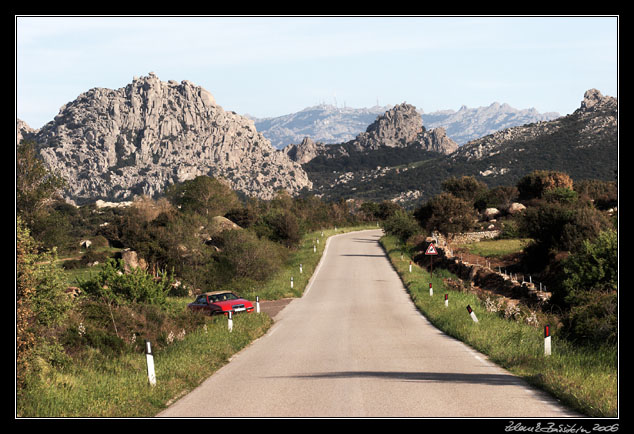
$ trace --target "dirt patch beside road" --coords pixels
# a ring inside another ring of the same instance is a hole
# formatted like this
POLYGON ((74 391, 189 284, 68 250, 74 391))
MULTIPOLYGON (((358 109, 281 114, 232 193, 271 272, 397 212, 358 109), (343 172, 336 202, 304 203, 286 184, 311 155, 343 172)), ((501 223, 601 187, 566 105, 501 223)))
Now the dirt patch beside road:
POLYGON ((289 303, 295 299, 291 298, 283 298, 285 299, 273 300, 260 300, 260 308, 261 312, 268 314, 271 318, 275 319, 278 313, 289 303))

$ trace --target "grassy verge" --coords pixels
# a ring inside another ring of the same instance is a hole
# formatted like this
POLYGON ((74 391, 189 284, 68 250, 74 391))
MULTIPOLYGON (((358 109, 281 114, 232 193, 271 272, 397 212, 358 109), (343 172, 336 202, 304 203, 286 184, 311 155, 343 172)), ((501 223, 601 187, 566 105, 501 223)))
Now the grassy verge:
POLYGON ((503 239, 499 240, 485 240, 475 243, 467 244, 463 247, 470 253, 485 257, 503 257, 507 255, 521 252, 531 241, 530 239, 503 239))
MULTIPOLYGON (((109 356, 95 349, 77 359, 56 365, 41 363, 37 377, 18 399, 16 406, 18 417, 153 417, 172 402, 190 391, 228 362, 230 357, 266 333, 272 324, 272 319, 266 314, 243 314, 234 316, 233 330, 229 333, 225 317, 205 318, 204 325, 176 339, 162 349, 153 348, 157 384, 153 387, 148 384, 145 355, 139 352, 127 351, 117 356, 109 356)), ((301 296, 323 253, 328 237, 337 234, 376 227, 366 226, 362 227, 331 229, 315 232, 305 235, 299 248, 291 254, 284 267, 269 281, 250 294, 242 292, 242 296, 254 300, 256 293, 262 299, 274 299, 301 296), (294 277, 294 286, 290 288, 290 276, 294 277), (303 273, 298 273, 301 262, 303 273)), ((186 304, 192 301, 189 297, 170 297, 168 310, 177 311, 186 309, 186 304)), ((82 272, 74 269, 73 274, 82 272)))
POLYGON ((127 353, 115 358, 104 358, 97 354, 84 358, 81 362, 50 370, 42 375, 43 383, 21 398, 18 408, 20 417, 151 417, 163 409, 170 400, 195 388, 206 378, 227 362, 232 355, 266 332, 271 323, 271 318, 263 314, 235 315, 233 329, 230 333, 225 318, 215 318, 207 323, 206 331, 202 328, 188 335, 182 340, 176 340, 165 349, 154 354, 156 385, 152 387, 148 382, 145 354, 127 353))
POLYGON ((590 417, 618 417, 617 399, 618 395, 617 363, 618 356, 616 347, 595 348, 579 347, 552 335, 552 356, 544 356, 543 324, 531 325, 521 321, 505 319, 500 312, 486 310, 487 306, 474 293, 448 289, 443 279, 453 277, 448 271, 434 268, 432 280, 426 270, 414 265, 410 274, 407 252, 401 260, 402 248, 394 237, 387 236, 382 238, 381 242, 417 307, 436 327, 488 356, 490 360, 554 396, 571 408, 590 417), (471 306, 479 321, 475 323, 467 312, 466 305, 471 306), (429 296, 429 283, 431 279, 435 295, 429 296), (449 306, 444 305, 444 294, 448 294, 449 306))

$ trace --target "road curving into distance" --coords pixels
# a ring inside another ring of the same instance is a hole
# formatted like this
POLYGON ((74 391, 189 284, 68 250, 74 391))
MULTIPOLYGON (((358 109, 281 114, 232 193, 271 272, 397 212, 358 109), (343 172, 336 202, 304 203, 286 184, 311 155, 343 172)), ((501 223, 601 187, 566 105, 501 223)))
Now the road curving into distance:
POLYGON ((492 363, 483 355, 435 328, 418 312, 378 241, 382 234, 382 230, 368 230, 331 237, 320 263, 302 298, 295 299, 278 314, 274 325, 267 334, 233 357, 231 361, 191 392, 160 413, 160 417, 498 417, 504 418, 535 417, 541 418, 583 417, 562 406, 554 399, 492 363))

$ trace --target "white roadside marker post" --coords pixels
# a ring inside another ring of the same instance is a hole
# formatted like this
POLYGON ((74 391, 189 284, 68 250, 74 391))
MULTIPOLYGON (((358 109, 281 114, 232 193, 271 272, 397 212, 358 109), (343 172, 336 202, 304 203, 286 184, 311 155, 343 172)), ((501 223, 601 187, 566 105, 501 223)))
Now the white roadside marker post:
POLYGON ((256 296, 256 313, 260 313, 260 309, 259 296, 256 296))
POLYGON ((469 313, 472 319, 475 323, 477 323, 479 322, 475 314, 475 313, 470 306, 471 305, 467 305, 467 310, 469 313))
POLYGON ((147 371, 149 384, 152 386, 156 386, 156 380, 154 364, 153 357, 150 340, 145 341, 146 346, 145 347, 146 353, 147 371))
POLYGON ((551 342, 550 329, 548 325, 546 325, 544 329, 544 352, 545 356, 550 356, 551 354, 551 342))
POLYGON ((433 289, 431 281, 429 284, 429 292, 430 296, 433 296, 433 289))
POLYGON ((448 307, 448 294, 445 294, 445 302, 444 300, 445 307, 448 307))
POLYGON ((293 277, 291 277, 290 280, 290 286, 292 290, 293 287, 293 277))
POLYGON ((302 264, 299 264, 299 269, 301 275, 303 273, 303 269, 302 264))
POLYGON ((229 332, 232 332, 233 326, 232 312, 230 310, 228 313, 228 328, 229 332))
POLYGON ((412 270, 412 261, 410 261, 409 264, 409 271, 411 274, 412 270))

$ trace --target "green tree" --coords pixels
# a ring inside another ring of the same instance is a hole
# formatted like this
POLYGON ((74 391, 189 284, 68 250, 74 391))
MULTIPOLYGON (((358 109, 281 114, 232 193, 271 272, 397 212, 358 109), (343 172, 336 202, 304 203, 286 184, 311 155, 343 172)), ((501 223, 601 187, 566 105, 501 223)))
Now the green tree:
POLYGON ((563 305, 569 309, 564 322, 564 329, 571 339, 585 343, 610 344, 616 343, 618 335, 618 237, 616 231, 610 229, 600 233, 593 241, 588 240, 584 241, 582 247, 568 257, 563 263, 563 281, 557 290, 563 293, 555 293, 556 298, 559 302, 563 298, 563 305))
POLYGON ((417 222, 411 214, 403 210, 397 210, 393 215, 383 222, 383 227, 386 233, 398 237, 402 242, 406 242, 410 237, 420 232, 421 229, 417 222))
POLYGON ((237 207, 240 203, 236 194, 227 184, 216 179, 206 176, 200 176, 191 180, 176 184, 169 188, 166 193, 166 197, 183 212, 195 213, 206 217, 223 216, 230 210, 237 207))
POLYGON ((549 190, 557 188, 562 188, 573 189, 573 181, 567 174, 555 171, 537 170, 525 176, 518 182, 517 186, 521 200, 540 199, 549 190))
POLYGON ((445 235, 453 233, 459 233, 471 230, 477 217, 473 206, 468 202, 449 193, 444 192, 436 196, 415 211, 414 215, 420 226, 430 231, 436 230, 445 235))
POLYGON ((30 366, 29 355, 35 342, 35 335, 32 329, 33 318, 32 299, 36 290, 34 271, 37 258, 36 251, 36 245, 21 217, 18 215, 16 223, 16 371, 18 391, 23 387, 27 379, 30 366))
MULTIPOLYGON (((72 301, 65 292, 66 286, 63 271, 56 265, 57 257, 55 250, 39 253, 39 245, 31 236, 27 226, 19 215, 16 222, 16 356, 17 384, 23 387, 27 381, 31 366, 30 360, 38 342, 40 348, 51 348, 57 345, 49 330, 63 322, 72 306, 72 301)), ((40 349, 38 354, 46 360, 46 350, 40 349)))
POLYGON ((453 177, 446 179, 442 184, 443 191, 450 193, 454 196, 468 202, 474 202, 476 199, 487 191, 487 185, 477 180, 472 176, 463 176, 460 178, 453 177))
POLYGON ((540 245, 544 252, 550 250, 571 251, 580 246, 584 240, 593 239, 602 231, 610 227, 610 222, 602 213, 592 207, 583 205, 573 206, 556 202, 544 202, 526 209, 521 218, 520 223, 521 229, 526 236, 534 239, 536 244, 540 245))
POLYGON ((225 285, 233 281, 246 279, 254 281, 263 281, 274 273, 282 265, 285 255, 285 248, 265 238, 260 238, 254 233, 249 230, 225 230, 219 236, 220 253, 216 257, 208 273, 208 286, 215 287, 225 285))
POLYGON ((67 184, 62 177, 48 170, 38 156, 33 142, 27 142, 23 141, 17 148, 16 159, 16 211, 18 215, 22 216, 24 223, 31 227, 37 215, 45 206, 48 200, 53 198, 67 184))
POLYGON ((565 276, 562 286, 566 291, 566 297, 570 303, 574 303, 577 292, 591 289, 617 291, 618 277, 618 239, 616 231, 610 229, 601 232, 593 241, 585 240, 579 250, 567 258, 563 265, 565 276))

